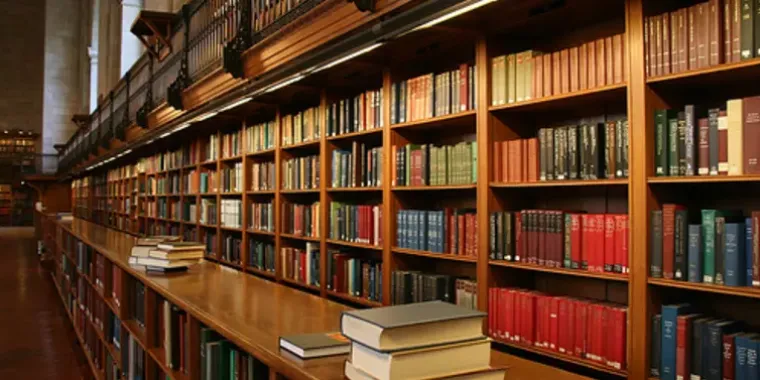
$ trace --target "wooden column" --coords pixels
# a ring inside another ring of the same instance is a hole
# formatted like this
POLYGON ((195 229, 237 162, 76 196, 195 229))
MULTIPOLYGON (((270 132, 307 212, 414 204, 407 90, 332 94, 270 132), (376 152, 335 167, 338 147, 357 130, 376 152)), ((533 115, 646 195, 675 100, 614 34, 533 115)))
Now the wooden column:
POLYGON ((488 70, 490 66, 489 62, 486 39, 481 35, 477 40, 475 45, 476 83, 476 120, 477 154, 478 158, 477 165, 477 203, 478 245, 476 274, 478 293, 478 309, 486 312, 488 305, 488 295, 489 219, 488 199, 489 195, 489 165, 490 161, 489 146, 488 120, 490 115, 488 108, 490 91, 488 70))

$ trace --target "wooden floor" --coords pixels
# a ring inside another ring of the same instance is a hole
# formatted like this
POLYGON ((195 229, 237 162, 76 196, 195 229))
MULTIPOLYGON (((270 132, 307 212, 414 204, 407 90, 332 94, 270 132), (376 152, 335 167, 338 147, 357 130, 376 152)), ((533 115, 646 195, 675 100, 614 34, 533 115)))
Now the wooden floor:
POLYGON ((36 242, 31 229, 10 229, 0 228, 0 379, 75 379, 90 378, 80 349, 76 345, 76 338, 56 292, 48 271, 41 268, 36 252, 36 242))

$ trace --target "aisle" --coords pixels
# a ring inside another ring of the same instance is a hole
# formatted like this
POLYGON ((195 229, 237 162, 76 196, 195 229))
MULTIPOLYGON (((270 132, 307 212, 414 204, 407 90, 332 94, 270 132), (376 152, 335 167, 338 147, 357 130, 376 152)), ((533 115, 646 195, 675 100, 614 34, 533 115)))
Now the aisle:
POLYGON ((33 237, 33 229, 8 229, 0 228, 0 379, 81 379, 86 365, 81 354, 80 348, 76 347, 76 339, 48 272, 41 268, 36 253, 36 242, 33 237))

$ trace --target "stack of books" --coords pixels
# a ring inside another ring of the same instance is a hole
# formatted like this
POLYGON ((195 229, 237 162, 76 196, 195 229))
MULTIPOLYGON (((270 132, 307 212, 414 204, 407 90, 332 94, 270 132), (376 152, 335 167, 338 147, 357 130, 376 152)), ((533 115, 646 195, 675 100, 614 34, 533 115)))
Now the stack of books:
POLYGON ((345 364, 345 376, 352 380, 431 379, 435 378, 504 380, 505 369, 490 367, 490 340, 482 334, 482 324, 485 313, 438 301, 344 312, 341 321, 341 333, 352 342, 349 357, 345 364))
POLYGON ((148 271, 159 272, 163 273, 185 271, 188 267, 201 261, 205 254, 205 248, 203 244, 192 242, 180 242, 178 237, 170 237, 173 239, 158 242, 156 237, 151 238, 140 239, 135 247, 133 247, 129 262, 132 265, 143 266, 148 271))

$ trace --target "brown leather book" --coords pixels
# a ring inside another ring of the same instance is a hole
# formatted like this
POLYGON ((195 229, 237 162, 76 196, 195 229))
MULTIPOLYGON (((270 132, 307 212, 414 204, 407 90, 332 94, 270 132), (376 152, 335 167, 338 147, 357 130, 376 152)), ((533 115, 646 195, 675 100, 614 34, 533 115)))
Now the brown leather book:
POLYGON ((709 56, 708 63, 710 66, 717 65, 723 62, 723 52, 724 46, 723 33, 723 29, 721 26, 721 21, 723 18, 723 7, 719 4, 719 0, 708 0, 708 31, 709 43, 708 48, 709 56))
POLYGON ((579 83, 579 90, 585 90, 589 88, 588 79, 588 44, 584 43, 578 49, 578 61, 579 83))
POLYGON ((502 158, 501 167, 501 178, 500 176, 502 182, 511 182, 511 153, 510 148, 511 146, 510 141, 502 141, 501 144, 501 154, 502 158))
POLYGON ((529 167, 528 172, 528 182, 538 182, 538 174, 539 170, 538 165, 538 138, 531 138, 527 140, 529 161, 528 162, 529 167))
POLYGON ((699 138, 698 144, 698 160, 699 164, 698 169, 698 175, 709 175, 709 120, 706 118, 700 118, 698 122, 699 130, 698 134, 699 138))
POLYGON ((655 31, 656 29, 656 15, 649 18, 648 26, 648 30, 644 32, 648 35, 649 47, 649 59, 650 75, 654 77, 658 75, 657 66, 657 45, 655 37, 656 35, 655 31))
POLYGON ((542 54, 538 53, 533 59, 533 97, 534 99, 543 98, 543 62, 544 62, 542 54))
POLYGON ((741 0, 725 0, 731 2, 731 63, 735 63, 741 61, 741 0))
POLYGON ((613 65, 613 83, 618 84, 623 83, 624 74, 623 69, 623 41, 623 35, 619 34, 612 37, 613 65))
POLYGON ((521 145, 521 160, 520 162, 522 166, 522 175, 521 182, 527 182, 530 175, 529 172, 529 148, 528 139, 522 139, 517 141, 519 141, 521 145))
POLYGON ((744 98, 743 103, 743 110, 744 114, 743 123, 743 134, 744 174, 760 174, 760 147, 757 142, 760 141, 760 96, 744 98))
POLYGON ((495 141, 493 144, 493 153, 492 151, 493 159, 493 169, 491 181, 497 183, 501 183, 502 181, 501 177, 502 171, 502 161, 503 163, 502 148, 501 150, 502 145, 501 141, 495 141))
POLYGON ((662 66, 661 75, 667 75, 671 73, 671 27, 670 14, 666 12, 661 15, 661 30, 662 58, 662 66))
POLYGON ((607 85, 606 80, 606 74, 605 70, 606 66, 605 60, 606 56, 605 51, 605 43, 603 38, 595 41, 596 47, 596 78, 597 86, 602 87, 607 85))
POLYGON ((680 70, 680 61, 679 48, 678 41, 679 43, 678 14, 678 10, 669 14, 669 34, 671 53, 670 51, 671 59, 671 73, 678 73, 680 70))
POLYGON ((696 26, 695 30, 697 35, 696 37, 697 41, 697 68, 704 68, 709 66, 709 9, 707 3, 696 4, 696 26))
POLYGON ((555 96, 562 93, 561 88, 561 73, 560 52, 552 52, 552 92, 555 96))
POLYGON ((587 53, 588 67, 587 71, 588 75, 588 88, 591 89, 598 87, 597 81, 596 68, 596 42, 592 41, 587 44, 587 53))
POLYGON ((569 49, 570 63, 569 68, 570 72, 569 76, 570 80, 570 91, 573 92, 579 91, 580 87, 579 82, 579 47, 573 47, 569 49))
POLYGON ((732 0, 722 0, 722 4, 723 8, 722 12, 723 32, 723 63, 727 63, 731 62, 732 42, 731 28, 732 18, 732 0))
POLYGON ((678 44, 679 52, 679 72, 683 72, 689 70, 689 33, 687 9, 680 9, 678 12, 678 32, 679 40, 678 44))
POLYGON ((697 61, 697 24, 696 26, 697 18, 697 5, 688 8, 687 12, 687 16, 688 24, 687 22, 688 32, 688 69, 693 70, 698 68, 697 61))
POLYGON ((654 32, 652 38, 654 42, 655 52, 655 64, 654 68, 655 76, 663 75, 663 60, 662 27, 662 17, 658 15, 659 16, 653 16, 654 28, 654 32))
POLYGON ((613 41, 613 37, 608 37, 604 39, 605 53, 605 84, 608 85, 615 83, 614 78, 614 62, 613 41))
POLYGON ((650 68, 651 63, 650 54, 651 51, 650 44, 649 32, 650 18, 645 16, 644 21, 643 29, 644 49, 645 71, 646 78, 651 76, 651 66, 650 68))
POLYGON ((561 90, 562 94, 570 92, 570 74, 569 49, 564 49, 560 51, 560 68, 561 90))
POLYGON ((542 57, 543 63, 542 61, 543 76, 542 80, 543 86, 543 96, 547 97, 553 95, 553 81, 552 58, 552 54, 544 54, 542 57))

